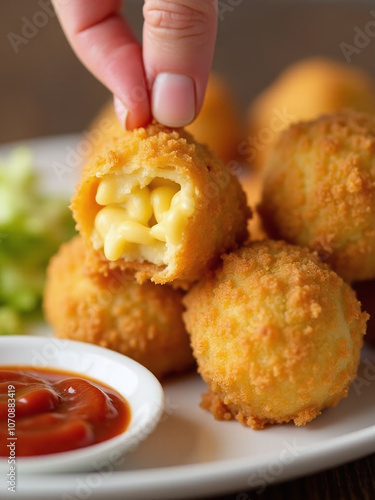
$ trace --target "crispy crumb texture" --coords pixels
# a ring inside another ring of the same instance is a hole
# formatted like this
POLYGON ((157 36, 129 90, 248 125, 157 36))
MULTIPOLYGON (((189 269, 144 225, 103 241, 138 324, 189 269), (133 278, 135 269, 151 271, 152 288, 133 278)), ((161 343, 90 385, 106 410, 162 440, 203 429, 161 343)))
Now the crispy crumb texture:
MULTIPOLYGON (((243 137, 243 124, 234 93, 228 81, 220 74, 211 71, 208 81, 203 105, 196 119, 186 127, 186 131, 194 137, 196 141, 209 147, 219 159, 226 163, 235 160, 238 156, 238 146, 243 137)), ((125 131, 119 122, 114 109, 112 98, 99 112, 96 118, 89 126, 89 131, 92 135, 94 144, 98 142, 97 135, 99 130, 104 140, 112 136, 123 135, 125 131)))
POLYGON ((273 237, 282 239, 317 251, 321 259, 328 262, 347 282, 365 280, 375 278, 375 117, 348 110, 321 117, 315 121, 295 124, 281 135, 270 157, 265 173, 264 180, 263 197, 259 210, 268 233, 273 237))
POLYGON ((220 419, 229 419, 229 414, 245 425, 258 430, 269 424, 293 421, 297 425, 303 425, 315 418, 325 408, 334 406, 347 394, 349 386, 356 374, 367 317, 362 311, 354 292, 328 265, 321 263, 317 255, 305 249, 292 246, 280 241, 265 241, 251 243, 235 252, 223 256, 222 266, 191 289, 184 299, 187 309, 184 317, 200 372, 210 391, 202 400, 202 405, 220 419))
POLYGON ((182 302, 183 292, 164 286, 147 283, 140 285, 131 277, 124 275, 118 271, 112 271, 105 277, 98 275, 94 277, 87 274, 84 267, 86 249, 81 238, 77 237, 62 246, 58 254, 52 258, 48 270, 44 301, 45 314, 57 337, 93 343, 117 351, 130 357, 144 365, 158 377, 162 378, 170 373, 181 372, 193 366, 194 362, 187 334, 182 319, 183 307, 182 302))

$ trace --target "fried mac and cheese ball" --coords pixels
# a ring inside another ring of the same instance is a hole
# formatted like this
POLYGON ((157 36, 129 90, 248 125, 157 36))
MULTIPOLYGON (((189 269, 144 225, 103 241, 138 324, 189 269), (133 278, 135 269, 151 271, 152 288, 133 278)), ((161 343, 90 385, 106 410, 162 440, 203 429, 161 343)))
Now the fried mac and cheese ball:
POLYGON ((62 246, 58 254, 52 258, 48 270, 44 301, 45 314, 57 337, 93 343, 117 351, 138 361, 160 378, 172 373, 184 371, 194 364, 188 337, 182 319, 183 306, 182 302, 183 292, 164 286, 147 283, 141 285, 117 272, 110 272, 107 277, 99 276, 88 276, 84 270, 85 250, 81 237, 77 237, 62 246))
POLYGON ((264 176, 263 198, 259 210, 268 233, 272 236, 315 250, 347 281, 375 279, 375 117, 348 110, 325 116, 313 121, 293 125, 281 135, 269 159, 264 176))
POLYGON ((206 268, 214 265, 221 253, 234 248, 247 238, 247 220, 251 215, 246 203, 246 197, 236 177, 203 146, 195 142, 191 135, 181 130, 172 130, 156 124, 113 138, 103 145, 102 149, 83 169, 81 180, 72 199, 72 211, 85 244, 93 249, 94 258, 89 259, 91 268, 104 274, 113 268, 134 273, 139 283, 148 279, 159 284, 176 281, 188 283, 199 279, 206 268))
POLYGON ((293 421, 297 425, 303 425, 315 418, 325 408, 334 406, 347 394, 349 386, 356 374, 367 315, 363 313, 352 289, 335 273, 314 254, 305 249, 281 242, 266 240, 252 243, 230 254, 224 255, 222 266, 194 286, 184 299, 187 310, 184 317, 200 372, 209 389, 209 394, 204 396, 202 406, 210 410, 217 419, 235 419, 257 430, 271 424, 293 421))
POLYGON ((375 114, 375 82, 365 71, 357 67, 321 57, 312 57, 295 63, 290 66, 262 93, 255 100, 251 105, 248 112, 248 124, 249 135, 253 142, 253 147, 248 146, 248 156, 254 166, 260 168, 264 166, 273 143, 280 131, 286 128, 292 123, 314 119, 320 115, 334 112, 343 108, 349 108, 359 111, 375 114))

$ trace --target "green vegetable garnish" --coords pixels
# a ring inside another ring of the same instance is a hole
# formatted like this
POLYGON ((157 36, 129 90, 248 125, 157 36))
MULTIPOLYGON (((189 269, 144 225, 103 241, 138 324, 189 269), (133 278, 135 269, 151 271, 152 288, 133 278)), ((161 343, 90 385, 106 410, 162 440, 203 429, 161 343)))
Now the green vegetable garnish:
POLYGON ((46 267, 51 256, 56 253, 62 242, 71 238, 74 233, 74 223, 68 208, 68 200, 53 196, 47 196, 40 191, 39 180, 34 169, 32 153, 28 148, 17 147, 6 160, 0 160, 0 334, 15 334, 24 333, 29 322, 41 316, 41 307, 46 267))

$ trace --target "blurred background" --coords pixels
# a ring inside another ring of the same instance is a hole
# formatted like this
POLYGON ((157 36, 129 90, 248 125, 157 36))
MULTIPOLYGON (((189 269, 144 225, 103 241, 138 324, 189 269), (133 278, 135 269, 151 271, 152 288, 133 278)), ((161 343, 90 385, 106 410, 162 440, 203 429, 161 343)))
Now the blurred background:
MULTIPOLYGON (((89 74, 78 61, 67 43, 48 0, 19 0, 0 2, 0 55, 2 74, 0 81, 0 143, 27 138, 75 132, 85 129, 103 103, 110 97, 108 91, 89 74), (22 32, 26 28, 29 36, 21 42, 22 32)), ((240 106, 244 109, 257 94, 274 79, 281 70, 294 61, 312 55, 325 55, 346 63, 341 43, 352 44, 356 33, 355 28, 363 29, 371 20, 375 21, 375 6, 373 1, 346 0, 316 1, 301 1, 221 0, 219 4, 219 32, 213 68, 226 76, 236 92, 240 106)), ((375 27, 369 39, 357 39, 361 45, 352 56, 352 63, 366 69, 375 77, 375 27)), ((142 0, 126 0, 124 10, 139 38, 142 25, 142 0)))

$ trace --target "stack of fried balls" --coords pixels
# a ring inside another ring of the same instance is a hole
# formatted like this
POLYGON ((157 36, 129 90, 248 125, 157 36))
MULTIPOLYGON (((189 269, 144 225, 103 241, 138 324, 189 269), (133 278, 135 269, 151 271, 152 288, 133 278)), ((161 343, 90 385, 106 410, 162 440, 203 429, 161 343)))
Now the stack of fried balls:
POLYGON ((46 316, 59 337, 91 342, 119 351, 142 363, 160 378, 175 372, 181 372, 192 366, 194 361, 182 317, 183 309, 182 301, 185 291, 209 269, 213 269, 220 259, 221 254, 238 248, 247 238, 247 221, 251 213, 246 203, 246 197, 236 176, 227 171, 224 164, 183 130, 172 130, 153 123, 149 127, 109 138, 86 163, 71 206, 80 235, 64 246, 49 265, 44 301, 46 316))
MULTIPOLYGON (((70 206, 80 234, 63 246, 50 263, 44 302, 46 316, 58 337, 81 340, 114 349, 142 363, 161 379, 196 366, 208 389, 200 405, 221 420, 235 419, 254 429, 292 421, 302 426, 345 397, 357 373, 368 314, 363 311, 351 284, 375 279, 375 116, 356 111, 348 102, 345 109, 329 110, 329 114, 312 117, 310 121, 293 123, 278 134, 260 171, 238 178, 232 167, 238 151, 224 153, 226 164, 215 155, 213 144, 201 145, 199 126, 195 136, 182 129, 170 129, 155 123, 131 132, 120 131, 117 124, 86 162, 70 206), (257 213, 256 224, 251 221, 252 212, 257 213)), ((215 86, 213 119, 208 105, 205 120, 206 137, 215 137, 215 123, 220 122, 220 135, 228 113, 228 86, 211 79, 215 86)), ((332 76, 323 64, 323 73, 332 76)))

